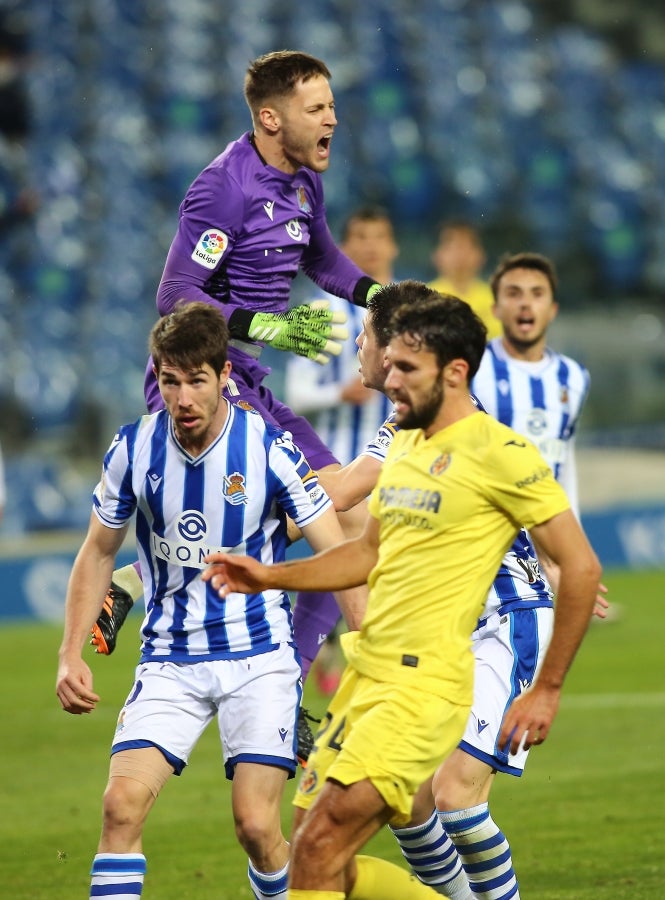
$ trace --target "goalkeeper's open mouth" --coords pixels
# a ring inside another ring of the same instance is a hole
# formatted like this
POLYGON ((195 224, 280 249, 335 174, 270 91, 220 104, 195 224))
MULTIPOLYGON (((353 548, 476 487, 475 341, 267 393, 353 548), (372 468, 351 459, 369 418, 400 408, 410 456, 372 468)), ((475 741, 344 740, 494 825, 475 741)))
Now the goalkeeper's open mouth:
POLYGON ((317 146, 317 153, 320 159, 328 159, 330 154, 330 146, 332 138, 332 134, 323 137, 318 141, 317 146))

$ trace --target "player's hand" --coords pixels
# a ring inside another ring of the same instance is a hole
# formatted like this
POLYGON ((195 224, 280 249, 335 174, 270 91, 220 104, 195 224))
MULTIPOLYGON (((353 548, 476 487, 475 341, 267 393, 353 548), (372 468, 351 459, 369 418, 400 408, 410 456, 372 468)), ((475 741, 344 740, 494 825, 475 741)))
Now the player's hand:
POLYGON ((59 665, 56 686, 56 693, 63 709, 69 713, 77 715, 89 713, 93 711, 100 698, 92 689, 93 681, 91 670, 83 660, 79 658, 71 660, 62 659, 59 665))
POLYGON ((559 707, 560 690, 536 684, 513 700, 504 718, 498 741, 499 748, 508 749, 513 753, 517 752, 522 742, 525 749, 544 742, 548 734, 559 707))
POLYGON ((592 612, 592 616, 595 616, 601 619, 607 618, 610 604, 604 595, 608 593, 608 588, 603 583, 599 583, 598 588, 598 592, 596 596, 594 607, 592 612))
POLYGON ((258 593, 269 586, 266 582, 265 578, 268 568, 251 557, 233 555, 221 552, 214 552, 203 559, 210 567, 204 570, 201 577, 205 581, 210 581, 212 586, 221 598, 226 598, 231 592, 246 593, 258 593))
POLYGON ((343 342, 348 338, 348 330, 344 327, 347 317, 343 311, 331 311, 327 300, 321 300, 305 305, 297 306, 283 313, 255 313, 249 326, 248 335, 250 339, 263 342, 279 350, 289 351, 313 360, 321 364, 327 363, 331 357, 340 354, 343 342))

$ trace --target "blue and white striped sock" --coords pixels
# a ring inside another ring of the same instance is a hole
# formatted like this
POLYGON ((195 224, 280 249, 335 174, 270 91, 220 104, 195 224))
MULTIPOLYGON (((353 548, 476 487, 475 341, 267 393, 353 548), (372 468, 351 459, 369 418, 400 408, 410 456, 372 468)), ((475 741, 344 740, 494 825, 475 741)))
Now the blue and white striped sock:
POLYGON ((509 843, 489 814, 488 804, 484 803, 467 809, 450 812, 439 811, 438 815, 446 831, 456 847, 469 881, 473 896, 486 900, 519 900, 519 887, 513 866, 509 843))
POLYGON ((249 860, 248 863, 248 877, 250 882, 250 886, 257 900, 286 900, 287 894, 288 862, 280 871, 268 873, 259 872, 249 860))
POLYGON ((419 880, 437 892, 453 900, 474 900, 458 854, 454 845, 446 833, 436 812, 434 810, 429 820, 421 825, 402 828, 392 828, 403 855, 413 872, 419 880))
POLYGON ((112 900, 134 900, 141 896, 146 868, 146 857, 141 854, 127 854, 97 853, 94 858, 91 871, 91 881, 90 896, 91 900, 100 900, 100 898, 112 898, 112 900))

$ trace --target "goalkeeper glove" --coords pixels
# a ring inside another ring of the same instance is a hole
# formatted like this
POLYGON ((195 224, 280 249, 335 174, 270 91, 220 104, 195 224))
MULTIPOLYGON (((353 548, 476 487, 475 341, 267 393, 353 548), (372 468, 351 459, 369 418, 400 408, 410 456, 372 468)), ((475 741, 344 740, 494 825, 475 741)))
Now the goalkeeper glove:
POLYGON ((244 310, 235 310, 229 320, 229 325, 231 336, 263 342, 279 350, 290 351, 313 360, 322 365, 328 362, 331 356, 339 355, 344 341, 348 338, 348 332, 344 325, 346 318, 345 312, 330 311, 328 301, 321 300, 305 305, 297 306, 283 313, 255 313, 244 310))

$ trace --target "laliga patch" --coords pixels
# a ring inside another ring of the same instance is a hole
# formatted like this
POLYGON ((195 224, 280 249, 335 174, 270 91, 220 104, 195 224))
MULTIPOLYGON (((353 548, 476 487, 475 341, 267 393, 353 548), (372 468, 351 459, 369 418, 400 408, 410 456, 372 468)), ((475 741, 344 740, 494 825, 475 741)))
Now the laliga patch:
POLYGON ((202 234, 197 243, 190 258, 200 265, 210 270, 215 269, 228 246, 228 237, 224 232, 217 228, 211 227, 202 234))

